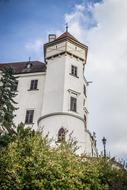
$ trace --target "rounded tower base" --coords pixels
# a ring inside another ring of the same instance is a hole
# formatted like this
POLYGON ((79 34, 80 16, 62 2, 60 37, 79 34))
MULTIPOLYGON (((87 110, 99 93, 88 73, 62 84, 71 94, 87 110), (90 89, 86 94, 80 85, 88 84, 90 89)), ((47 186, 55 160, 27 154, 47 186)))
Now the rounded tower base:
POLYGON ((53 139, 52 141, 52 145, 54 145, 60 140, 59 137, 59 130, 61 129, 65 129, 66 133, 65 136, 65 140, 67 140, 71 137, 74 141, 77 141, 77 145, 78 149, 76 153, 79 154, 85 154, 91 156, 92 156, 92 146, 91 135, 85 128, 84 119, 76 115, 77 114, 62 112, 59 112, 55 113, 51 113, 43 116, 39 118, 38 123, 38 125, 39 129, 43 129, 43 134, 46 135, 48 134, 49 139, 53 139))

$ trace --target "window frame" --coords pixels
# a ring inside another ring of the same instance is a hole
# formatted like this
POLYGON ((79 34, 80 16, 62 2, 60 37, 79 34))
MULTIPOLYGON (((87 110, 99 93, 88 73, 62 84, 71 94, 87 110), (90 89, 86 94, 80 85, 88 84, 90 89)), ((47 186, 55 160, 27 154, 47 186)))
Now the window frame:
POLYGON ((37 86, 38 88, 38 79, 33 79, 32 81, 31 79, 30 88, 29 90, 38 90, 37 86))
POLYGON ((72 96, 70 96, 70 111, 77 112, 77 98, 72 96))
POLYGON ((65 142, 65 140, 66 130, 62 127, 61 127, 58 132, 58 142, 65 142))
POLYGON ((78 75, 78 67, 74 65, 71 65, 71 73, 70 74, 75 77, 79 78, 78 75))
POLYGON ((32 109, 28 110, 26 110, 25 123, 26 124, 33 124, 34 112, 34 110, 32 109))

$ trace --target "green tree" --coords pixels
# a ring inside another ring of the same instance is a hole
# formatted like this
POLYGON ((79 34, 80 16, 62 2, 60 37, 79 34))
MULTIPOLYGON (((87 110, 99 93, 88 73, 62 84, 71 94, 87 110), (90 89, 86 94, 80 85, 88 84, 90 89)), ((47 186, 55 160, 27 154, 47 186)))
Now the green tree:
POLYGON ((107 160, 102 158, 89 158, 85 156, 79 156, 74 153, 73 143, 68 142, 60 144, 55 147, 50 147, 50 142, 47 137, 43 137, 43 134, 30 129, 31 128, 25 128, 23 124, 18 126, 17 133, 12 141, 7 146, 0 149, 0 190, 50 190, 127 190, 127 172, 121 169, 117 169, 112 167, 111 163, 107 160))
POLYGON ((14 76, 14 70, 10 67, 5 67, 2 72, 2 76, 0 80, 0 124, 5 131, 5 129, 10 133, 14 132, 13 128, 14 126, 14 124, 13 120, 15 116, 14 112, 17 108, 15 106, 16 102, 14 100, 17 94, 16 93, 17 77, 14 76))

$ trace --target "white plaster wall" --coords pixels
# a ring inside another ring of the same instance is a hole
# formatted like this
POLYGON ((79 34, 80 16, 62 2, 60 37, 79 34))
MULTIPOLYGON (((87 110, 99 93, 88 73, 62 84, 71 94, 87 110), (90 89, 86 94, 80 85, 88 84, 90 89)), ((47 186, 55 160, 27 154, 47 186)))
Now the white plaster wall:
MULTIPOLYGON (((83 63, 81 60, 77 59, 74 57, 67 54, 56 57, 48 60, 47 65, 47 71, 45 83, 44 95, 42 112, 42 116, 44 116, 48 114, 59 112, 66 113, 70 113, 77 116, 81 117, 83 120, 85 111, 84 112, 83 106, 84 98, 86 102, 86 98, 83 92, 83 84, 85 84, 84 78, 83 63), (77 113, 70 111, 70 96, 69 90, 71 90, 77 92, 77 113), (71 75, 71 65, 75 65, 78 69, 78 78, 71 75)), ((77 118, 60 114, 58 114, 58 115, 50 117, 46 117, 45 119, 41 120, 39 124, 39 128, 43 128, 44 126, 44 132, 45 136, 49 131, 49 137, 54 137, 54 141, 58 140, 57 139, 57 135, 58 131, 61 127, 65 127, 69 132, 67 133, 71 133, 73 130, 73 137, 75 137, 78 142, 78 146, 82 146, 81 147, 79 152, 82 153, 87 152, 90 156, 91 152, 91 143, 90 136, 85 130, 85 126, 83 121, 77 118)))
POLYGON ((77 56, 78 57, 79 57, 85 60, 86 58, 86 50, 82 48, 81 48, 78 46, 72 43, 71 44, 68 40, 67 45, 67 51, 77 56))
MULTIPOLYGON (((83 84, 85 84, 83 68, 83 61, 76 58, 67 54, 63 55, 47 60, 47 68, 46 75, 43 73, 19 74, 19 78, 18 91, 18 95, 15 100, 18 104, 19 109, 16 111, 16 115, 15 122, 17 124, 21 122, 25 122, 26 110, 33 109, 34 111, 34 117, 33 121, 34 123, 33 127, 37 130, 37 122, 39 118, 48 114, 55 113, 59 112, 59 114, 44 118, 40 120, 39 124, 39 128, 44 128, 44 135, 49 134, 49 138, 54 138, 54 142, 57 141, 58 130, 62 127, 66 128, 68 131, 67 138, 70 133, 73 132, 72 137, 76 139, 78 142, 77 146, 81 147, 80 148, 77 153, 86 153, 91 155, 91 139, 90 135, 85 128, 83 119, 85 112, 83 108, 83 101, 87 102, 87 98, 83 92, 83 84), (71 95, 69 91, 70 90, 77 92, 77 113, 70 111, 70 97, 71 95), (35 80, 38 80, 38 90, 33 91, 29 91, 31 80, 35 80), (77 66, 78 70, 78 78, 70 75, 71 71, 71 65, 77 66), (75 117, 68 115, 69 113, 78 117, 75 117), (66 112, 67 114, 62 114, 66 112)), ((59 53, 65 50, 65 41, 63 43, 50 47, 47 52, 46 57, 54 55, 59 53)), ((76 55, 85 59, 85 52, 78 47, 75 50, 75 45, 68 42, 67 50, 71 52, 76 55)))
POLYGON ((91 142, 89 136, 89 134, 85 131, 84 126, 84 122, 78 118, 68 115, 64 115, 60 114, 62 115, 54 115, 49 117, 43 118, 45 119, 40 120, 39 124, 39 128, 42 128, 44 136, 48 134, 51 139, 53 138, 52 145, 54 145, 56 141, 57 143, 58 137, 58 132, 61 127, 63 127, 68 131, 66 137, 66 141, 69 137, 69 133, 70 135, 72 132, 72 137, 73 139, 78 141, 77 145, 79 148, 77 152, 79 154, 86 153, 86 151, 88 155, 91 155, 91 142))
POLYGON ((43 102, 42 115, 55 112, 61 112, 63 107, 63 101, 64 89, 65 65, 65 56, 59 56, 61 57, 56 57, 49 60, 48 59, 47 66, 47 71, 45 83, 44 96, 43 102))
POLYGON ((65 73, 64 90, 64 102, 63 111, 69 111, 70 113, 70 98, 71 94, 68 92, 68 88, 69 89, 76 91, 78 93, 77 98, 77 113, 73 113, 77 115, 78 115, 83 118, 84 118, 84 114, 83 105, 84 100, 87 101, 87 99, 84 94, 83 89, 83 84, 85 84, 84 78, 83 67, 83 62, 81 60, 77 59, 72 56, 68 55, 66 55, 65 68, 65 73), (77 72, 78 78, 70 74, 71 72, 71 65, 73 65, 77 67, 77 72))
POLYGON ((65 52, 65 46, 66 42, 60 42, 62 43, 58 43, 55 45, 51 46, 46 49, 46 58, 49 57, 53 56, 57 54, 59 54, 63 52, 65 52))
POLYGON ((18 94, 15 99, 15 100, 18 104, 15 106, 20 108, 14 113, 16 113, 16 117, 15 117, 14 121, 16 125, 20 123, 21 122, 25 123, 26 110, 32 109, 34 110, 34 114, 33 123, 35 123, 28 126, 32 127, 37 128, 37 121, 38 119, 41 115, 42 106, 43 102, 44 84, 45 84, 45 74, 43 73, 33 73, 29 74, 21 74, 17 76, 19 76, 18 81, 19 81, 18 84, 17 94, 18 94), (38 81, 38 90, 33 90, 29 91, 31 82, 31 80, 35 80, 37 79, 38 81))

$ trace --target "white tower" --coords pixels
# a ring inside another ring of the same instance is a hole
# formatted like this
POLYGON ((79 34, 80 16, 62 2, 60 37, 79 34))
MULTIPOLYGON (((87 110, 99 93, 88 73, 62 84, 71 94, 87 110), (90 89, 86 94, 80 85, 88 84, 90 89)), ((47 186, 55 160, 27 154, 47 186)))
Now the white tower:
POLYGON ((69 134, 72 133, 72 137, 74 137, 78 142, 79 149, 77 153, 85 153, 89 155, 95 155, 96 153, 95 142, 93 137, 87 129, 87 116, 88 112, 86 106, 87 99, 87 95, 86 91, 87 83, 84 76, 84 68, 86 63, 88 47, 81 43, 70 34, 67 31, 57 38, 55 35, 49 35, 49 42, 44 45, 44 55, 45 61, 47 65, 46 77, 45 81, 44 94, 42 110, 42 116, 39 118, 38 123, 39 127, 43 127, 44 133, 45 134, 49 133, 49 137, 53 138, 55 143, 69 138, 69 134), (68 132, 66 135, 66 131, 68 132))

